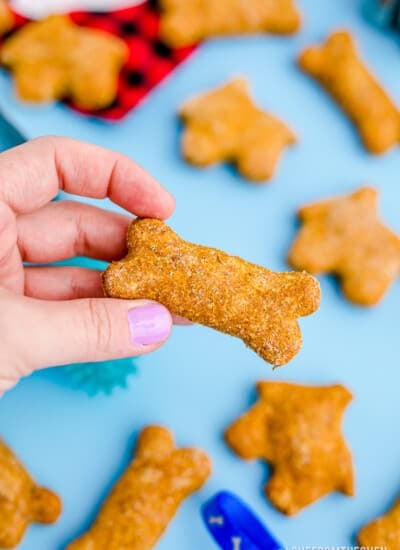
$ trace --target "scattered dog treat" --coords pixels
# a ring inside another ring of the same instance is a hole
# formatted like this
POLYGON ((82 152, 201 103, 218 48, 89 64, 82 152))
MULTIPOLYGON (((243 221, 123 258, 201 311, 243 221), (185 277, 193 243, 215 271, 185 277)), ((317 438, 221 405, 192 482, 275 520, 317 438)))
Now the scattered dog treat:
POLYGON ((350 496, 354 494, 352 458, 341 432, 341 423, 344 410, 353 397, 345 387, 339 385, 320 387, 304 386, 280 382, 261 382, 257 385, 260 401, 228 428, 225 435, 228 444, 242 459, 264 459, 273 467, 273 474, 266 487, 266 494, 274 506, 287 515, 292 515, 299 512, 305 507, 333 491, 339 491, 350 496))
POLYGON ((300 28, 301 18, 293 0, 248 0, 244 2, 240 0, 161 0, 162 17, 161 24, 161 36, 166 43, 174 47, 181 47, 191 45, 211 37, 240 34, 261 33, 267 32, 281 34, 288 34, 295 33, 300 28))
POLYGON ((209 458, 201 450, 176 448, 171 434, 166 428, 151 426, 143 430, 140 435, 134 460, 112 491, 103 506, 96 521, 87 533, 68 546, 66 550, 120 550, 124 548, 131 550, 151 550, 164 532, 183 500, 202 486, 209 476, 211 468, 209 458))
POLYGON ((307 273, 277 273, 217 250, 184 241, 161 221, 153 219, 141 219, 132 222, 127 235, 128 253, 126 258, 109 266, 103 275, 103 283, 106 296, 130 299, 152 299, 164 304, 171 312, 194 322, 206 325, 241 339, 267 361, 277 366, 287 363, 299 351, 302 341, 297 318, 313 313, 319 307, 320 291, 318 282, 307 273))
POLYGON ((0 548, 12 548, 18 545, 22 539, 25 532, 30 523, 42 523, 47 524, 54 523, 58 518, 61 512, 61 502, 57 495, 46 489, 37 486, 18 459, 0 438, 0 548))
POLYGON ((334 273, 341 279, 344 294, 353 303, 365 306, 375 305, 382 298, 392 282, 400 274, 400 240, 398 236, 383 225, 378 216, 377 207, 378 192, 372 188, 364 187, 345 197, 324 201, 300 208, 299 216, 302 226, 289 254, 289 264, 298 269, 304 269, 311 273, 334 273))
POLYGON ((360 532, 358 536, 358 542, 360 546, 367 548, 381 548, 387 550, 400 550, 400 500, 398 500, 390 512, 367 525, 360 532))
POLYGON ((186 126, 182 141, 182 152, 186 160, 196 166, 203 167, 222 162, 235 162, 240 173, 246 178, 257 182, 272 179, 279 159, 286 147, 296 142, 296 137, 286 125, 276 118, 258 108, 249 95, 248 84, 245 79, 235 79, 218 89, 188 101, 180 110, 180 116, 186 126))
POLYGON ((0 54, 1 63, 10 69, 14 75, 18 94, 24 101, 41 102, 70 98, 81 109, 99 109, 109 106, 116 97, 120 70, 127 59, 128 53, 127 47, 121 39, 106 32, 77 26, 67 16, 55 15, 40 21, 29 23, 6 40, 0 54))
POLYGON ((12 28, 14 22, 14 18, 12 13, 9 8, 8 3, 4 0, 0 0, 0 35, 2 35, 8 31, 12 28))
POLYGON ((298 59, 300 67, 323 85, 326 89, 353 121, 358 129, 365 146, 371 153, 378 154, 383 153, 400 142, 400 115, 395 105, 359 57, 354 40, 348 32, 335 32, 329 37, 324 45, 320 47, 312 47, 305 50, 298 59))

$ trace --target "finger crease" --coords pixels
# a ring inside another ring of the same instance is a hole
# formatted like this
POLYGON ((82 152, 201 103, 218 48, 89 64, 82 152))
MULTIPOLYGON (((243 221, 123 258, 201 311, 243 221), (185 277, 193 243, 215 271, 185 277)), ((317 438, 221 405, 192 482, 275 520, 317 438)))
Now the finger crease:
POLYGON ((85 226, 85 222, 81 215, 78 215, 76 219, 76 228, 75 239, 73 249, 73 253, 76 255, 85 255, 89 254, 90 250, 90 244, 85 226))
POLYGON ((115 182, 117 179, 117 174, 119 170, 120 160, 122 159, 118 158, 117 158, 113 164, 108 181, 107 190, 107 196, 111 196, 115 182))
POLYGON ((66 186, 66 181, 65 181, 63 165, 59 157, 59 156, 57 148, 56 146, 54 149, 54 163, 57 177, 58 181, 58 187, 55 195, 53 196, 57 196, 58 190, 60 190, 64 191, 66 186))

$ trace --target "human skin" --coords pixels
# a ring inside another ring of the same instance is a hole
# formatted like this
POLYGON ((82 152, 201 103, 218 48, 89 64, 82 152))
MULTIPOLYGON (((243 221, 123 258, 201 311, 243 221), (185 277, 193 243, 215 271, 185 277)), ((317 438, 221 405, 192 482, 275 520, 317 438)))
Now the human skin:
POLYGON ((48 263, 80 255, 107 261, 118 259, 126 253, 125 236, 131 217, 72 201, 51 202, 60 189, 75 195, 97 198, 108 198, 133 215, 165 219, 174 211, 174 199, 165 189, 138 165, 123 155, 92 145, 65 138, 47 137, 34 140, 0 155, 0 395, 15 385, 20 378, 42 368, 78 362, 101 361, 144 354, 154 351, 166 341, 171 331, 173 320, 165 307, 147 300, 121 300, 104 298, 100 272, 76 267, 49 267, 48 263), (43 264, 39 266, 24 266, 24 262, 43 264))

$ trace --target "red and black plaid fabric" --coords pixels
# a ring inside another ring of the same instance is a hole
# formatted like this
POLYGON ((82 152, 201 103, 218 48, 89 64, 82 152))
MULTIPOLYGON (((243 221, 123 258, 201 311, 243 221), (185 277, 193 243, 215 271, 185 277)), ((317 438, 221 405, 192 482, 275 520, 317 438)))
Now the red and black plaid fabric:
MULTIPOLYGON (((142 100, 167 76, 197 48, 195 47, 171 49, 159 40, 160 15, 156 2, 150 0, 142 4, 127 8, 110 12, 74 12, 69 15, 77 25, 100 29, 118 36, 126 41, 130 51, 130 55, 128 61, 121 71, 117 98, 111 106, 99 111, 90 111, 78 109, 72 104, 68 104, 73 108, 84 114, 112 121, 120 120, 142 100)), ((13 32, 25 24, 28 20, 16 14, 16 24, 13 32)))

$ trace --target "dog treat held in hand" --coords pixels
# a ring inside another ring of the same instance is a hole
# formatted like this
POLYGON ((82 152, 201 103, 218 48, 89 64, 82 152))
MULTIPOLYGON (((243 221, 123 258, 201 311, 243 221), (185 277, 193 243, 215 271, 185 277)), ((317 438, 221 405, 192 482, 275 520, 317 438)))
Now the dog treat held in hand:
POLYGON ((254 406, 227 429, 225 437, 228 444, 242 459, 262 459, 272 466, 273 473, 265 489, 267 496, 275 507, 287 515, 294 515, 318 499, 334 491, 339 491, 351 497, 354 493, 352 458, 341 432, 342 415, 352 397, 349 391, 341 385, 336 385, 323 387, 298 385, 281 382, 259 382, 257 387, 260 400, 254 406))
POLYGON ((232 162, 236 164, 240 173, 247 179, 255 181, 264 181, 272 178, 281 155, 286 147, 296 142, 296 136, 286 125, 276 118, 258 108, 249 95, 248 84, 245 79, 236 79, 209 93, 189 100, 180 110, 180 116, 186 126, 182 141, 182 152, 186 160, 195 166, 204 167, 221 162, 232 162))
POLYGON ((378 154, 385 152, 400 142, 400 114, 394 103, 359 57, 354 40, 349 33, 344 31, 333 33, 321 47, 312 47, 305 50, 299 57, 299 64, 302 69, 322 84, 355 124, 358 129, 365 146, 371 153, 378 154))
POLYGON ((8 31, 13 27, 14 19, 13 15, 8 5, 8 2, 4 0, 0 0, 0 35, 2 35, 8 31))
POLYGON ((269 32, 279 34, 292 34, 298 30, 301 22, 300 15, 293 0, 248 0, 244 2, 240 0, 161 0, 162 17, 161 22, 161 36, 164 42, 173 47, 182 47, 192 45, 205 39, 218 36, 269 32))
POLYGON ((358 544, 363 547, 368 548, 381 548, 387 550, 400 550, 400 498, 391 510, 385 515, 379 518, 362 528, 358 536, 358 544))
POLYGON ((344 294, 353 303, 365 306, 375 305, 382 298, 392 282, 400 274, 400 238, 383 224, 378 217, 377 204, 378 192, 372 188, 366 187, 358 190, 352 194, 341 198, 324 201, 300 208, 299 215, 302 226, 289 254, 289 262, 293 267, 316 274, 323 273, 333 273, 341 279, 344 294))
POLYGON ((29 23, 7 40, 1 50, 0 57, 2 64, 11 69, 14 75, 18 94, 24 101, 41 102, 69 98, 80 108, 94 110, 104 108, 111 104, 116 97, 120 70, 127 59, 128 49, 125 43, 117 37, 106 32, 77 26, 67 16, 55 15, 42 20, 29 23))
POLYGON ((22 539, 26 529, 32 523, 42 523, 47 524, 55 522, 61 513, 61 502, 57 495, 46 489, 37 486, 18 459, 0 438, 0 548, 12 548, 18 545, 22 539))
POLYGON ((307 273, 276 273, 215 249, 190 243, 183 240, 161 221, 153 219, 140 219, 132 221, 127 236, 128 254, 126 258, 109 266, 103 275, 103 284, 106 295, 117 298, 134 299, 151 299, 163 304, 173 313, 194 322, 202 324, 240 338, 266 360, 277 366, 287 363, 299 351, 302 341, 297 318, 313 313, 319 307, 320 291, 318 282, 307 273))
POLYGON ((153 548, 166 529, 183 500, 202 486, 210 475, 211 467, 209 459, 205 453, 196 449, 176 448, 171 434, 166 428, 151 426, 144 429, 139 437, 135 458, 109 495, 91 529, 85 534, 67 547, 67 550, 149 550, 153 548))

